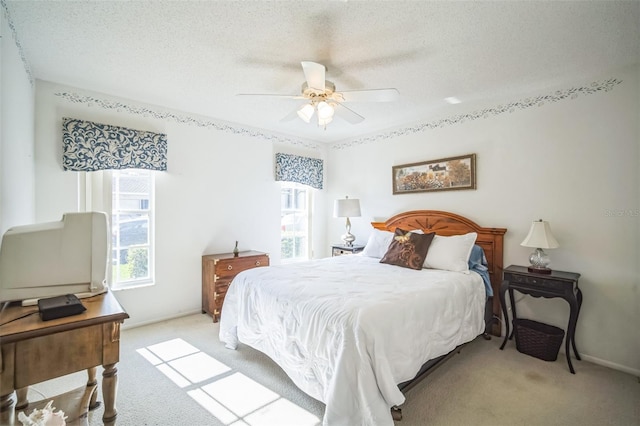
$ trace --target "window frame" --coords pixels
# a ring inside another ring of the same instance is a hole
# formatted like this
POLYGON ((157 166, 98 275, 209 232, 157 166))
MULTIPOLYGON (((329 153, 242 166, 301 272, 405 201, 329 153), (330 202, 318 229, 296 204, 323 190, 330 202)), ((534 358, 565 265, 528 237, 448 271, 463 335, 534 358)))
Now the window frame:
POLYGON ((107 281, 110 288, 115 291, 126 289, 155 285, 155 256, 156 252, 155 239, 155 171, 144 169, 123 169, 121 170, 107 170, 78 173, 78 211, 103 211, 107 213, 109 218, 109 254, 107 268, 107 281), (131 170, 149 172, 149 204, 147 212, 149 220, 148 225, 148 251, 148 276, 143 279, 138 279, 115 282, 113 275, 112 239, 113 213, 112 201, 113 197, 113 179, 114 173, 124 172, 131 170))
MULTIPOLYGON (((306 233, 307 245, 304 256, 292 257, 282 257, 282 251, 283 231, 281 230, 280 236, 281 240, 280 245, 281 263, 292 263, 306 261, 312 259, 312 225, 313 197, 314 188, 303 184, 293 182, 281 181, 280 184, 280 190, 281 204, 280 208, 281 212, 281 222, 283 216, 286 214, 295 214, 298 212, 306 213, 302 216, 306 219, 306 233), (306 209, 288 208, 287 209, 283 208, 282 198, 286 189, 295 190, 303 189, 305 192, 305 199, 306 209)), ((293 251, 295 254, 295 246, 293 251)))

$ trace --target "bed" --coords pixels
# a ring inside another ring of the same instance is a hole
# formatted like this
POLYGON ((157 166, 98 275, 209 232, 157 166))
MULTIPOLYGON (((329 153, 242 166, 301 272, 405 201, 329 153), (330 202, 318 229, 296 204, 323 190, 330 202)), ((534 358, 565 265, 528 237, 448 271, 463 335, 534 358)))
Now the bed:
POLYGON ((420 210, 399 214, 384 222, 373 222, 372 236, 362 254, 320 259, 302 263, 251 269, 237 275, 228 290, 222 310, 219 338, 229 349, 236 349, 240 342, 263 352, 273 359, 304 392, 326 404, 323 425, 394 425, 390 408, 401 406, 405 399, 403 392, 461 346, 488 332, 500 336, 500 326, 491 320, 500 316, 499 297, 487 297, 490 293, 497 294, 502 268, 503 228, 484 228, 461 216, 441 211, 420 210), (483 248, 488 281, 475 272, 439 269, 433 256, 431 267, 401 267, 384 261, 391 249, 380 259, 375 252, 376 243, 386 250, 382 241, 373 238, 390 238, 394 244, 432 239, 431 253, 435 255, 445 240, 468 239, 473 233, 475 246, 483 248))

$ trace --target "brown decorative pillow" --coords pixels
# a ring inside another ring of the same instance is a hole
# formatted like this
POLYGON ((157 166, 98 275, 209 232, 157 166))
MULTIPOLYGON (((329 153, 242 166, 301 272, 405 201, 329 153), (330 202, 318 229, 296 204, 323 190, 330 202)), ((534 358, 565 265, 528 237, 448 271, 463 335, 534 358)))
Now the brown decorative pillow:
POLYGON ((396 227, 394 237, 385 255, 379 262, 418 270, 422 269, 430 244, 434 237, 435 233, 421 234, 405 231, 396 227))

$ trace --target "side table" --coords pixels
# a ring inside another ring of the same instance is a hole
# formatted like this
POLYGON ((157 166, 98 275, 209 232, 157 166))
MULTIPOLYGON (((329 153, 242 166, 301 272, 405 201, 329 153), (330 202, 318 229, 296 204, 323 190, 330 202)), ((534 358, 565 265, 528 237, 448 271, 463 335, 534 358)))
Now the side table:
POLYGON ((512 324, 515 330, 515 322, 517 318, 516 306, 513 291, 517 290, 521 293, 530 295, 534 297, 554 298, 558 297, 567 301, 570 308, 570 313, 565 342, 565 353, 570 372, 575 374, 571 359, 570 350, 571 346, 577 360, 581 360, 576 347, 575 338, 575 331, 582 302, 582 293, 578 286, 580 274, 572 272, 553 271, 549 274, 540 274, 528 272, 528 267, 512 265, 503 270, 503 281, 500 291, 500 298, 506 329, 506 334, 500 349, 504 348, 508 340, 513 338, 513 333, 510 328, 512 324), (505 295, 508 290, 513 317, 510 323, 505 301, 505 295))

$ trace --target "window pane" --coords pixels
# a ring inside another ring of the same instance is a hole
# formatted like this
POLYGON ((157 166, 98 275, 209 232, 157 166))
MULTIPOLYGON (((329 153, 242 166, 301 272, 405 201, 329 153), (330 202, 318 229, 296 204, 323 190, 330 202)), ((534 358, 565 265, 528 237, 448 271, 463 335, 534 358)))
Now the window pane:
POLYGON ((152 174, 145 170, 120 170, 113 171, 112 188, 112 282, 117 286, 122 283, 142 281, 147 281, 151 279, 151 263, 152 237, 151 220, 152 174))
POLYGON ((304 260, 308 259, 309 248, 309 213, 308 209, 310 193, 308 188, 302 185, 283 182, 281 188, 281 258, 284 260, 304 260))
POLYGON ((121 171, 116 175, 114 172, 114 180, 117 181, 117 191, 113 191, 113 205, 115 210, 149 210, 149 200, 151 191, 150 184, 149 173, 143 173, 136 171, 121 171))
POLYGON ((120 245, 124 247, 135 245, 148 244, 149 242, 149 220, 148 216, 135 215, 135 217, 119 222, 120 245))

